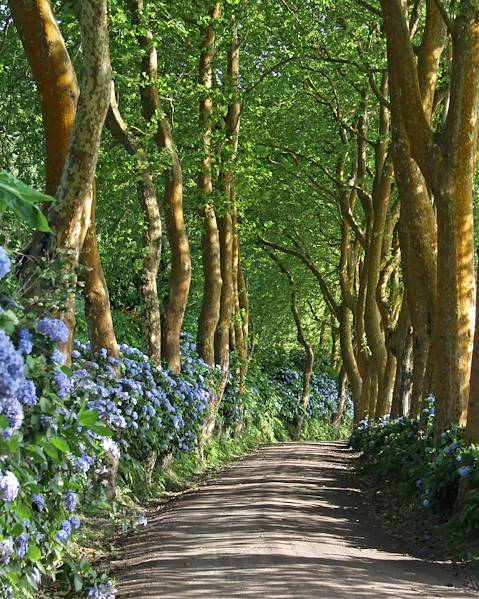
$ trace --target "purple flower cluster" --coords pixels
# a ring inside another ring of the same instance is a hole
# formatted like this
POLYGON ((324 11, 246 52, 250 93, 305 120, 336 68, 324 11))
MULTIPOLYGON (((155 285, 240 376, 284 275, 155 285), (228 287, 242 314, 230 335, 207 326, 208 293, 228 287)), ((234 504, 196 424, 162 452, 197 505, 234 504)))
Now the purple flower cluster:
POLYGON ((8 471, 3 475, 0 475, 0 499, 6 502, 13 502, 17 498, 20 488, 20 486, 16 476, 12 472, 8 471))
POLYGON ((11 262, 9 257, 5 249, 1 246, 0 247, 0 279, 1 279, 5 278, 8 273, 10 272, 11 268, 11 262))
POLYGON ((45 317, 40 320, 37 324, 36 328, 37 332, 47 337, 51 341, 55 343, 67 343, 69 336, 69 331, 67 327, 64 322, 58 319, 51 319, 45 317))
POLYGON ((14 398, 19 388, 24 376, 24 363, 22 355, 15 348, 10 338, 4 331, 0 330, 0 403, 14 398))
POLYGON ((60 529, 57 534, 56 537, 61 543, 66 544, 69 539, 72 533, 72 525, 70 521, 66 520, 62 522, 60 529))
POLYGON ((117 589, 115 589, 112 583, 108 581, 108 583, 100 585, 95 587, 91 587, 88 592, 87 597, 91 599, 115 599, 117 593, 117 589))

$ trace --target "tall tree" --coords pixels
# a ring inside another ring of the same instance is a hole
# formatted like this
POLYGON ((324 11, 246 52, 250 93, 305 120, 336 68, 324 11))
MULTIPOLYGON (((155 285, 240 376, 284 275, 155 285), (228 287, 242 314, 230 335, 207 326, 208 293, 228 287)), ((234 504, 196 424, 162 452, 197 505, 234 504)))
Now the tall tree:
POLYGON ((221 3, 217 2, 214 6, 208 25, 203 29, 203 36, 199 64, 199 82, 203 89, 199 107, 200 127, 202 138, 202 156, 198 184, 202 205, 204 227, 202 239, 202 251, 204 286, 202 303, 198 326, 198 333, 197 337, 199 354, 207 364, 213 365, 215 361, 214 341, 216 328, 220 315, 222 281, 221 274, 221 255, 219 234, 216 213, 212 196, 213 188, 212 165, 212 130, 213 100, 211 96, 213 84, 213 71, 216 49, 216 41, 215 22, 221 17, 221 3))

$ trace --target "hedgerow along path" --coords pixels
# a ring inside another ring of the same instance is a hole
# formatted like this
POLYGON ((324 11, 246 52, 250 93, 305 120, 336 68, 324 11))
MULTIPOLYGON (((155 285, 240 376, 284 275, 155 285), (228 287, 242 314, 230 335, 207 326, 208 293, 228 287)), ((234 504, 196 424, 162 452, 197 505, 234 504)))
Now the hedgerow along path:
POLYGON ((340 442, 286 443, 266 447, 209 482, 199 490, 173 502, 149 522, 147 528, 126 538, 121 547, 121 559, 113 563, 113 573, 119 583, 119 598, 256 598, 319 598, 330 599, 355 597, 383 599, 478 597, 477 593, 466 589, 460 575, 447 565, 425 561, 408 555, 400 542, 374 526, 350 468, 352 457, 345 444, 340 442))

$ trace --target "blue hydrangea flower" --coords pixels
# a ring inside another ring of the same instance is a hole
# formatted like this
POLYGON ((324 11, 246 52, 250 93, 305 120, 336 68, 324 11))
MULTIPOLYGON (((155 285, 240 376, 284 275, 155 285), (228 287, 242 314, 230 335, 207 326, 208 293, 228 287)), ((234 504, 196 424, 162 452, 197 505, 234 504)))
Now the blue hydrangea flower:
POLYGON ((37 511, 41 512, 45 509, 46 505, 45 499, 43 495, 37 494, 36 494, 32 496, 32 502, 37 511))
POLYGON ((70 491, 66 493, 65 502, 65 503, 67 511, 71 513, 75 511, 77 504, 78 501, 77 494, 70 491))
POLYGON ((35 406, 37 402, 37 398, 35 386, 32 380, 24 379, 21 384, 18 394, 18 399, 20 403, 24 406, 31 407, 35 406))
POLYGON ((6 401, 3 405, 0 402, 0 414, 1 414, 7 417, 8 427, 3 433, 3 437, 6 439, 10 438, 13 434, 16 431, 20 428, 23 422, 24 415, 22 406, 17 399, 11 399, 6 401))
POLYGON ((15 348, 9 336, 6 335, 4 331, 0 330, 0 401, 14 397, 17 392, 23 378, 24 370, 24 363, 22 355, 15 348))
POLYGON ((102 439, 101 444, 104 451, 112 455, 114 458, 119 459, 120 455, 120 450, 118 445, 113 439, 106 437, 102 439))
POLYGON ((84 454, 80 457, 76 458, 74 463, 77 468, 82 472, 86 474, 94 463, 94 459, 88 455, 84 454))
POLYGON ((426 498, 426 499, 423 500, 423 505, 425 508, 429 508, 431 505, 430 500, 426 498))
POLYGON ((6 502, 13 502, 18 495, 20 489, 20 485, 14 473, 7 471, 5 474, 0 476, 0 499, 6 502))
POLYGON ((42 318, 37 324, 36 328, 37 332, 49 338, 52 342, 59 343, 67 343, 69 336, 69 331, 67 327, 64 322, 58 319, 42 318))
POLYGON ((10 272, 11 268, 11 262, 9 257, 4 247, 0 246, 0 279, 2 279, 10 272))
POLYGON ((27 533, 23 533, 14 540, 15 551, 18 559, 23 559, 27 553, 29 536, 27 533))
POLYGON ((57 534, 57 538, 60 542, 65 544, 69 539, 72 533, 72 526, 69 520, 66 520, 62 522, 61 527, 57 534))
POLYGON ((58 395, 60 399, 65 399, 71 392, 72 385, 70 379, 66 374, 59 370, 54 371, 54 379, 56 386, 58 395))
POLYGON ((96 587, 91 587, 88 591, 87 597, 91 599, 115 599, 118 590, 114 588, 111 582, 109 582, 104 585, 100 585, 96 587))
POLYGON ((57 349, 54 349, 50 357, 51 361, 55 364, 62 366, 65 364, 66 360, 64 354, 57 349))
POLYGON ((30 332, 26 329, 21 329, 18 334, 18 351, 23 355, 28 355, 32 353, 33 347, 33 338, 30 332))
POLYGON ((138 526, 146 526, 147 524, 147 519, 145 514, 143 512, 138 518, 136 524, 138 526))
POLYGON ((69 521, 73 529, 77 530, 80 528, 81 524, 80 519, 76 516, 71 516, 69 519, 69 521))
POLYGON ((13 555, 14 547, 13 539, 9 538, 0 541, 0 564, 5 565, 9 563, 10 559, 13 555))
POLYGON ((458 468, 457 473, 462 477, 468 477, 471 472, 471 471, 470 467, 466 466, 461 466, 463 467, 458 468))
POLYGON ((31 574, 31 578, 35 585, 39 585, 41 581, 41 573, 39 569, 35 567, 32 571, 31 574))

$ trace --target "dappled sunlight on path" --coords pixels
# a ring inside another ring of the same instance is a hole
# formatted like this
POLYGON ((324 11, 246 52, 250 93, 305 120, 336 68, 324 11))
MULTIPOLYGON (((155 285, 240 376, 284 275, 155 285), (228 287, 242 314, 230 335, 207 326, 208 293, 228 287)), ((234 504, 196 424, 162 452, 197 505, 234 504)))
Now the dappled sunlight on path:
POLYGON ((477 593, 459 589, 461 581, 447 565, 431 563, 407 555, 400 543, 373 525, 349 467, 350 454, 343 443, 294 443, 268 446, 197 491, 175 502, 150 522, 144 532, 132 534, 122 545, 120 561, 113 563, 113 573, 119 582, 120 598, 249 598, 396 598, 423 597, 430 598, 479 597, 477 593))

